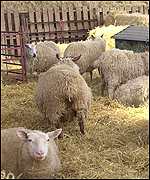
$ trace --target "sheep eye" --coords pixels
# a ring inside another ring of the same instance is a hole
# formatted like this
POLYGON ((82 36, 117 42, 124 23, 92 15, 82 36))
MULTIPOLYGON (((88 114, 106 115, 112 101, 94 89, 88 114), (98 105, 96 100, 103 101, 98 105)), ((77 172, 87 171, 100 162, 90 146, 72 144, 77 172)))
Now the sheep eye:
POLYGON ((32 140, 30 139, 27 140, 30 142, 32 142, 32 140))
POLYGON ((49 139, 46 140, 49 141, 49 139))

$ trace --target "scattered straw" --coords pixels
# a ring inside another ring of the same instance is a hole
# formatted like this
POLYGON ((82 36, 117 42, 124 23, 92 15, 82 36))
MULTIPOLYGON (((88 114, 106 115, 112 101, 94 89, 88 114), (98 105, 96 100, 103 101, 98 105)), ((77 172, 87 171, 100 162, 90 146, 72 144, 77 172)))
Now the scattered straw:
MULTIPOLYGON (((148 148, 149 150, 148 137, 148 107, 144 106, 138 108, 130 107, 126 107, 114 101, 110 101, 107 97, 100 97, 100 80, 97 71, 94 71, 94 77, 93 82, 90 82, 90 78, 88 74, 84 76, 89 85, 92 89, 94 95, 94 99, 92 105, 88 118, 85 124, 86 135, 82 137, 79 133, 79 128, 77 122, 66 122, 64 126, 64 133, 65 135, 63 139, 57 141, 60 151, 60 156, 62 164, 62 169, 56 176, 56 178, 79 178, 118 179, 139 179, 148 178, 149 157, 148 148)), ((36 86, 36 81, 32 81, 27 84, 9 85, 2 87, 1 92, 2 93, 1 100, 1 105, 2 111, 1 118, 1 129, 5 128, 23 126, 27 128, 43 130, 45 132, 50 130, 49 124, 45 122, 38 111, 34 101, 34 94, 36 86)))

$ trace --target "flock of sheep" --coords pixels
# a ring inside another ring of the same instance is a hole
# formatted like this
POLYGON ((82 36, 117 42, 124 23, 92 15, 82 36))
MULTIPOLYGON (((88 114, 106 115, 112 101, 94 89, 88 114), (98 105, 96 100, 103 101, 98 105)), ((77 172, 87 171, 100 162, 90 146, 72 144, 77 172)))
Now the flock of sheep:
POLYGON ((116 99, 126 105, 133 105, 137 107, 141 104, 148 102, 149 93, 148 89, 149 61, 149 52, 135 53, 131 51, 114 49, 105 52, 106 43, 101 36, 100 38, 93 39, 92 37, 85 41, 77 42, 73 42, 69 44, 64 53, 64 57, 60 57, 60 52, 58 46, 53 42, 43 42, 28 44, 26 44, 27 56, 27 68, 29 73, 38 72, 38 80, 35 97, 35 101, 39 110, 43 115, 43 117, 47 120, 54 131, 46 133, 36 130, 31 130, 24 128, 13 128, 2 130, 1 137, 1 158, 1 169, 7 169, 13 172, 16 176, 22 173, 22 177, 31 178, 48 178, 61 167, 57 147, 54 140, 58 137, 63 137, 63 123, 66 119, 68 121, 75 120, 78 122, 81 134, 85 134, 84 123, 86 121, 92 102, 92 92, 82 75, 86 72, 90 72, 92 81, 92 72, 94 69, 98 69, 102 83, 102 91, 104 96, 104 89, 111 99, 116 99))

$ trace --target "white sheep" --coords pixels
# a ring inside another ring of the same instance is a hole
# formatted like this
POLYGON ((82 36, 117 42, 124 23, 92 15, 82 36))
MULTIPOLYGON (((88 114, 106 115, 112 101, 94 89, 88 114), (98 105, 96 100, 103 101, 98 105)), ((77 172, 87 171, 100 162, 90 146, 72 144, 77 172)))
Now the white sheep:
POLYGON ((19 128, 13 128, 5 129, 1 130, 1 170, 6 170, 12 172, 15 176, 21 176, 21 178, 49 178, 53 175, 60 169, 61 165, 58 154, 58 149, 56 144, 54 140, 61 133, 62 129, 58 129, 54 131, 45 133, 37 130, 34 130, 26 129, 22 127, 17 127, 19 128))
POLYGON ((33 72, 37 72, 39 75, 39 73, 47 71, 51 66, 57 62, 56 54, 60 54, 59 48, 57 46, 54 42, 50 41, 44 41, 46 42, 41 42, 37 43, 27 44, 25 45, 26 49, 27 61, 27 73, 28 71, 31 75, 33 72))
POLYGON ((113 99, 114 92, 118 86, 119 87, 122 84, 126 83, 129 80, 134 79, 140 76, 144 75, 148 75, 149 71, 149 62, 148 57, 149 59, 149 54, 148 52, 140 53, 134 53, 131 51, 114 50, 110 50, 103 53, 95 63, 95 68, 98 67, 102 77, 102 92, 104 92, 104 89, 107 87, 109 97, 113 99))
POLYGON ((138 107, 139 105, 143 105, 143 104, 148 102, 149 94, 149 76, 140 76, 140 77, 127 81, 127 83, 123 84, 117 88, 115 92, 114 93, 114 99, 116 99, 123 104, 129 106, 133 106, 138 107))
POLYGON ((36 92, 35 99, 39 109, 50 123, 50 125, 59 128, 63 126, 62 121, 62 120, 77 119, 77 120, 79 124, 81 133, 84 134, 84 120, 86 120, 91 103, 91 101, 92 95, 91 90, 86 83, 84 79, 80 74, 79 71, 79 67, 72 61, 77 61, 80 57, 79 55, 78 57, 70 58, 66 58, 60 59, 60 62, 59 62, 52 67, 46 72, 45 73, 41 73, 39 77, 36 92))
POLYGON ((80 73, 82 74, 86 72, 90 72, 91 79, 92 81, 92 73, 93 69, 91 67, 92 63, 96 60, 97 60, 99 56, 100 56, 102 52, 104 52, 106 48, 106 44, 105 40, 100 37, 101 38, 94 39, 94 38, 86 40, 86 41, 73 42, 69 44, 64 53, 64 57, 73 56, 78 56, 76 55, 80 54, 82 55, 80 59, 79 60, 75 62, 79 67, 80 69, 80 73))

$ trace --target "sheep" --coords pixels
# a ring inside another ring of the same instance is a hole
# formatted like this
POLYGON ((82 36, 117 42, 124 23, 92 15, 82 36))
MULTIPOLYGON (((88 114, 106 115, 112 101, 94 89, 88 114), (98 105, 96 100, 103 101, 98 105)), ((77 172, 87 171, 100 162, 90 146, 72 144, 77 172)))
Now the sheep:
POLYGON ((58 48, 55 44, 54 42, 50 41, 46 41, 44 42, 40 42, 36 44, 32 43, 33 44, 27 44, 25 45, 26 49, 27 59, 27 73, 28 71, 31 75, 33 72, 37 72, 39 75, 39 73, 47 71, 53 64, 58 62, 56 57, 57 56, 55 55, 60 53, 58 48))
POLYGON ((92 38, 85 41, 75 42, 70 43, 66 49, 64 53, 64 57, 73 56, 77 56, 79 54, 83 55, 81 57, 76 63, 79 67, 80 69, 80 73, 82 74, 86 72, 90 72, 90 76, 92 81, 92 70, 93 70, 90 66, 101 54, 101 53, 105 51, 106 45, 106 44, 105 40, 101 38, 97 38, 97 39, 92 38))
POLYGON ((138 107, 140 105, 144 105, 145 102, 148 102, 149 96, 149 85, 148 87, 149 80, 149 76, 147 76, 143 75, 145 76, 140 76, 137 78, 127 81, 127 83, 125 84, 123 84, 116 89, 114 93, 114 99, 116 99, 120 102, 125 105, 130 106, 135 105, 133 106, 138 107))
POLYGON ((102 54, 96 62, 94 62, 94 68, 98 67, 101 75, 102 77, 102 93, 104 96, 104 89, 107 87, 109 98, 113 99, 113 94, 116 88, 122 84, 126 83, 127 81, 138 77, 138 76, 147 75, 148 75, 149 71, 149 59, 148 61, 149 56, 149 52, 138 53, 134 53, 131 51, 111 50, 107 51, 102 53, 102 54))
POLYGON ((130 25, 145 26, 149 26, 149 17, 148 15, 144 15, 140 13, 134 13, 130 14, 125 12, 111 12, 105 17, 104 22, 104 24, 105 26, 112 25, 118 26, 123 25, 123 26, 126 25, 130 25))
MULTIPOLYGON (((39 77, 35 95, 35 101, 39 110, 49 122, 51 126, 51 128, 55 127, 59 128, 63 126, 62 122, 66 120, 70 121, 74 119, 77 119, 80 128, 80 132, 84 135, 84 121, 86 120, 91 103, 92 95, 91 90, 86 83, 84 79, 81 75, 79 71, 79 67, 73 62, 77 61, 80 57, 82 55, 75 57, 67 57, 60 58, 58 56, 59 62, 51 67, 47 72, 43 73, 41 73, 39 77)), ((62 133, 59 137, 63 137, 62 133)))
POLYGON ((15 177, 17 176, 21 176, 21 178, 47 178, 47 179, 51 176, 55 175, 56 172, 60 170, 61 166, 59 155, 58 148, 54 140, 55 139, 57 138, 60 133, 61 133, 62 129, 58 129, 54 131, 45 133, 38 130, 34 130, 28 129, 21 127, 16 127, 14 128, 2 129, 1 132, 1 170, 5 170, 9 171, 13 173, 15 177))

